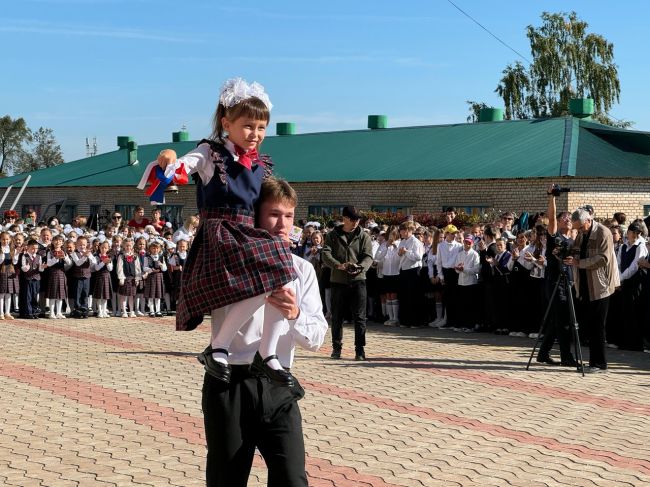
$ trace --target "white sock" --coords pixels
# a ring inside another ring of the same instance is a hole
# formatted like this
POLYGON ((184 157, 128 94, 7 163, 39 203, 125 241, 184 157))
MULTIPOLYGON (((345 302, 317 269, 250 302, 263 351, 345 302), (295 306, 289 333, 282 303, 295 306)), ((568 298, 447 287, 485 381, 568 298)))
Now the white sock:
MULTIPOLYGON (((232 341, 241 327, 247 322, 260 307, 264 306, 266 298, 265 295, 259 295, 230 305, 228 311, 225 315, 222 322, 218 325, 218 329, 211 343, 213 349, 221 348, 227 350, 229 350, 232 341)), ((227 355, 222 353, 213 353, 214 359, 223 363, 227 363, 227 355)))
MULTIPOLYGON (((259 349, 259 353, 263 359, 276 354, 278 340, 282 333, 285 320, 281 312, 276 308, 267 304, 264 310, 264 324, 259 349)), ((274 358, 267 362, 267 366, 275 370, 281 370, 282 366, 278 360, 274 358)))
POLYGON ((437 320, 442 320, 443 316, 443 304, 440 302, 436 302, 436 314, 437 320))
POLYGON ((149 312, 151 313, 155 312, 154 307, 154 299, 152 298, 148 298, 148 300, 149 312))
POLYGON ((121 299, 122 313, 125 314, 127 313, 127 297, 125 296, 124 295, 121 299))
POLYGON ((93 299, 91 295, 89 295, 87 299, 87 308, 88 310, 92 310, 93 308, 93 299))
POLYGON ((56 315, 58 316, 62 316, 62 310, 63 300, 61 299, 57 299, 55 302, 56 311, 56 315))
POLYGON ((18 310, 19 308, 19 296, 18 294, 14 294, 13 297, 13 304, 15 309, 18 310))
POLYGON ((4 312, 5 294, 1 294, 3 295, 0 295, 0 316, 4 317, 5 312, 4 312))
POLYGON ((399 302, 396 298, 396 300, 393 300, 393 304, 392 309, 393 307, 393 320, 395 321, 399 321, 399 302))
POLYGON ((154 301, 155 311, 156 313, 160 313, 161 311, 161 299, 159 298, 155 298, 154 301))

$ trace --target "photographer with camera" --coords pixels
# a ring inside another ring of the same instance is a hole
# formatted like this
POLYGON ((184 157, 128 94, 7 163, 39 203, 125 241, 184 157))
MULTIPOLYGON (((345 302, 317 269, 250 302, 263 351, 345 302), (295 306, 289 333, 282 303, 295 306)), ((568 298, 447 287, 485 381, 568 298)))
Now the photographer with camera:
POLYGON ((589 366, 585 371, 591 373, 604 371, 608 368, 605 351, 605 328, 609 305, 609 298, 620 284, 619 269, 614 255, 612 234, 608 228, 594 220, 590 212, 584 209, 578 209, 571 214, 572 227, 578 231, 578 235, 571 249, 572 253, 563 260, 565 264, 573 266, 573 270, 576 293, 583 311, 582 315, 585 319, 590 351, 589 366))
POLYGON ((325 243, 321 251, 322 263, 331 269, 330 283, 331 287, 332 315, 332 340, 333 350, 330 358, 340 359, 343 339, 343 320, 347 310, 352 316, 355 328, 355 360, 365 360, 366 308, 367 291, 366 286, 366 272, 373 263, 373 255, 371 238, 359 225, 360 216, 355 207, 347 206, 342 209, 343 223, 326 234, 325 243))
POLYGON ((537 357, 537 362, 558 365, 557 361, 551 358, 549 353, 557 337, 560 348, 560 366, 577 366, 576 362, 571 352, 571 329, 573 325, 569 305, 569 298, 568 293, 572 293, 573 275, 573 269, 563 262, 573 244, 571 237, 571 215, 567 212, 557 213, 556 198, 563 191, 558 185, 552 184, 547 191, 548 197, 548 206, 547 213, 549 220, 547 228, 548 236, 546 242, 546 258, 545 291, 546 299, 550 299, 555 285, 561 277, 561 272, 565 271, 568 282, 561 280, 550 307, 548 318, 543 331, 544 335, 537 357))

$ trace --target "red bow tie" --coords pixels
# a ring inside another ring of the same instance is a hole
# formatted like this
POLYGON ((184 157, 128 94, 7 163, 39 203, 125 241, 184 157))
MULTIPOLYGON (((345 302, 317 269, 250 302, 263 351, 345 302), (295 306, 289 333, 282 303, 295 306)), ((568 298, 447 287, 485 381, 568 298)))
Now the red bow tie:
POLYGON ((248 151, 244 151, 243 149, 236 145, 235 146, 235 151, 239 158, 238 162, 249 170, 253 169, 252 168, 252 162, 258 159, 258 153, 256 149, 252 149, 248 151))

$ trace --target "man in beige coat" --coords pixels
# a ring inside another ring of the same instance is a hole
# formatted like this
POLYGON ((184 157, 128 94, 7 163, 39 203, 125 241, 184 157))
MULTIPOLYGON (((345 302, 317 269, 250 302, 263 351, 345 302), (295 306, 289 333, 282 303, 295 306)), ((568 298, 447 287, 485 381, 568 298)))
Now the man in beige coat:
POLYGON ((613 239, 610 230, 606 227, 594 221, 590 213, 583 209, 578 209, 572 213, 571 217, 573 229, 578 230, 578 235, 572 247, 573 255, 564 259, 566 264, 574 266, 574 281, 578 298, 583 311, 582 315, 585 321, 590 350, 589 367, 584 370, 591 373, 601 372, 607 369, 605 334, 605 328, 609 303, 609 298, 620 284, 620 278, 616 259, 613 248, 613 239))

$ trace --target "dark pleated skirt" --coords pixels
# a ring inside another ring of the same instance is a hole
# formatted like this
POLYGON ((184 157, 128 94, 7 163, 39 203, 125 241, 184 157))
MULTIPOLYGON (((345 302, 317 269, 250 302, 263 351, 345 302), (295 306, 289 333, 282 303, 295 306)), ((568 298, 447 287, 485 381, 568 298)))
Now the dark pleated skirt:
POLYGON ((67 277, 63 269, 55 268, 50 268, 49 274, 46 286, 46 296, 50 299, 59 299, 64 300, 68 298, 68 288, 67 277))
POLYGON ((126 277, 125 280, 124 285, 119 286, 117 291, 119 295, 126 296, 136 296, 136 290, 137 286, 134 277, 126 277))
POLYGON ((163 298, 164 294, 164 278, 162 272, 156 272, 148 275, 144 282, 144 297, 148 299, 151 298, 155 299, 158 298, 163 298))
POLYGON ((109 271, 104 268, 94 273, 95 275, 94 285, 92 294, 94 299, 110 299, 112 294, 112 289, 111 276, 109 271))
POLYGON ((2 272, 0 275, 0 294, 19 294, 19 279, 16 273, 8 273, 2 272))

